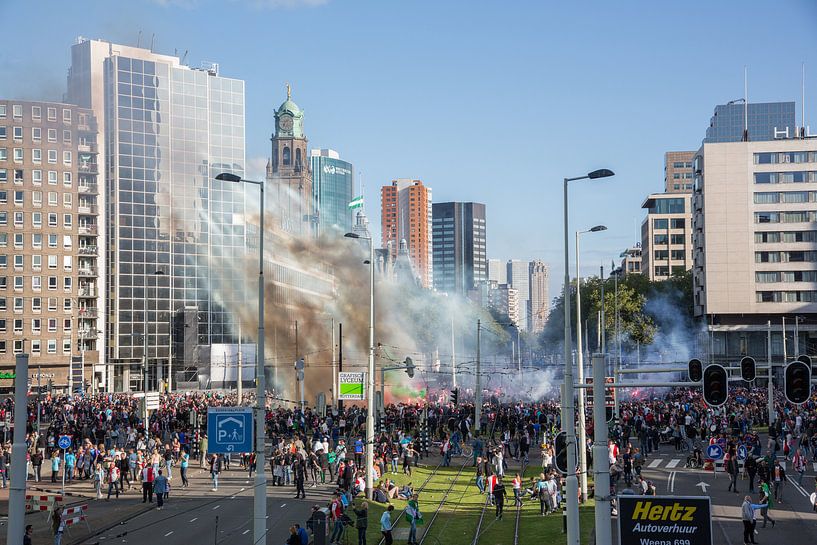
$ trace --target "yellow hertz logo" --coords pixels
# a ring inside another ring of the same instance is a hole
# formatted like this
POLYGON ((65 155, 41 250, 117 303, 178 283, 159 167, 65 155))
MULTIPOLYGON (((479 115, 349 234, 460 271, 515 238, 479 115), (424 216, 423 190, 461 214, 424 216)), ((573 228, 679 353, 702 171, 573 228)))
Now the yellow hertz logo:
POLYGON ((652 521, 680 521, 691 522, 698 507, 686 506, 676 502, 670 505, 654 505, 652 501, 638 501, 635 506, 632 517, 633 520, 652 521))

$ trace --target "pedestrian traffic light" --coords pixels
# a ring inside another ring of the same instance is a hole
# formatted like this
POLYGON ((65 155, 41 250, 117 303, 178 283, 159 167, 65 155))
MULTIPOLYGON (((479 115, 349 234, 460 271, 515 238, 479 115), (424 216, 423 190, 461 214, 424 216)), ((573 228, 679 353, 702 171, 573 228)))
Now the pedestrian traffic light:
POLYGON ((404 362, 405 366, 405 371, 409 378, 413 378, 415 373, 415 366, 412 359, 410 357, 406 357, 404 362))
POLYGON ((785 367, 784 384, 785 395, 788 401, 795 404, 800 404, 804 403, 809 399, 811 392, 811 368, 807 363, 798 360, 790 363, 785 367))
POLYGON ((455 406, 458 404, 459 390, 458 388, 454 388, 450 393, 450 403, 454 405, 455 406))
POLYGON ((718 364, 711 364, 704 369, 703 374, 703 396, 706 403, 710 406, 718 407, 723 405, 726 401, 728 397, 728 377, 726 369, 722 366, 718 364))
POLYGON ((692 382, 699 382, 702 380, 703 372, 703 365, 700 359, 690 359, 688 366, 688 370, 689 380, 692 382))
POLYGON ((749 382, 755 381, 756 375, 756 363, 753 357, 746 357, 742 358, 740 362, 740 366, 741 376, 742 380, 749 382))
POLYGON ((556 467, 561 473, 566 474, 568 473, 567 460, 567 441, 566 432, 563 431, 556 435, 554 449, 554 463, 556 467))

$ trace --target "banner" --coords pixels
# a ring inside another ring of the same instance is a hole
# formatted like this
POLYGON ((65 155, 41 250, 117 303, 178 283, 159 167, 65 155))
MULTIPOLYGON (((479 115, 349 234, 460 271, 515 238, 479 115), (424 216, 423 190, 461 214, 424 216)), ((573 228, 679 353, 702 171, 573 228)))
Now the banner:
POLYGON ((352 209, 359 208, 363 206, 364 202, 363 196, 360 196, 355 198, 350 202, 348 204, 348 208, 352 209))
POLYGON ((618 503, 619 545, 712 545, 712 535, 709 497, 644 496, 622 495, 617 497, 618 503))

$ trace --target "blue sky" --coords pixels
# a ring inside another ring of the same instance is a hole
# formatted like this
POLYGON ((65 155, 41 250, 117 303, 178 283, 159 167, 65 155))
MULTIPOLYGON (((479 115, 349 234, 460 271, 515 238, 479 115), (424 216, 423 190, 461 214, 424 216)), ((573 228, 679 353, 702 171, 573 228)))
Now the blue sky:
POLYGON ((618 174, 607 182, 575 184, 572 194, 571 231, 603 222, 610 230, 584 239, 582 262, 593 273, 635 240, 645 194, 662 190, 663 151, 698 148, 715 105, 743 95, 743 67, 748 64, 750 101, 797 100, 799 116, 801 62, 807 63, 807 120, 817 133, 817 3, 811 0, 688 2, 623 1, 548 2, 289 0, 222 0, 36 1, 0 0, 0 20, 4 21, 4 43, 0 61, 0 97, 60 99, 69 62, 69 47, 78 35, 134 45, 141 29, 143 45, 155 34, 157 52, 189 51, 188 63, 219 62, 222 74, 247 81, 247 157, 249 165, 262 165, 268 153, 273 110, 285 99, 284 82, 291 82, 294 100, 306 111, 306 130, 312 147, 332 147, 363 172, 369 216, 379 223, 379 186, 396 177, 417 177, 433 188, 434 201, 469 200, 487 203, 489 256, 499 258, 542 258, 551 264, 554 290, 561 284, 562 221, 561 178, 608 166, 618 174))

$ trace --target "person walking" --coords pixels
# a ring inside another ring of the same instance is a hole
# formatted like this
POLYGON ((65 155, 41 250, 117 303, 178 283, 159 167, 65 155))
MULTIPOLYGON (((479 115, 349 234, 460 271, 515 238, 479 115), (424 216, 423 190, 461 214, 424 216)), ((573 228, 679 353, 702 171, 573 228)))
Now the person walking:
POLYGON ((180 459, 180 474, 182 481, 182 488, 186 488, 190 485, 187 477, 187 473, 189 464, 189 460, 190 456, 186 449, 184 449, 181 454, 180 459))
POLYGON ((119 481, 120 477, 119 472, 119 468, 115 462, 111 461, 108 468, 108 489, 106 501, 109 501, 112 492, 115 493, 116 498, 119 499, 119 481))
POLYGON ((35 481, 39 483, 41 480, 41 473, 43 461, 43 454, 39 450, 35 450, 31 456, 31 462, 33 470, 35 481))
POLYGON ((210 463, 210 472, 213 485, 212 491, 218 491, 218 478, 220 473, 222 469, 222 458, 220 454, 213 454, 210 463))
POLYGON ((773 484, 774 496, 775 501, 783 502, 783 489, 784 483, 788 481, 785 470, 780 464, 779 460, 775 458, 770 478, 773 484))
POLYGON ((476 485, 479 491, 480 495, 485 494, 485 479, 484 468, 482 462, 482 457, 477 458, 476 471, 476 485))
POLYGON ((422 515, 419 509, 418 494, 413 494, 409 500, 405 511, 407 520, 410 525, 408 540, 408 545, 416 545, 418 544, 416 535, 418 523, 422 521, 422 515))
POLYGON ((751 454, 749 454, 744 464, 744 468, 749 479, 749 492, 754 494, 754 483, 757 473, 758 469, 757 462, 756 458, 751 454))
POLYGON ((62 516, 62 507, 58 502, 52 512, 51 519, 51 528, 54 535, 54 545, 61 545, 61 542, 65 526, 62 516))
POLYGON ((792 465, 795 471, 798 475, 798 485, 802 485, 802 480, 804 476, 806 470, 806 466, 805 457, 803 453, 802 449, 798 448, 796 451, 792 461, 792 465))
POLYGON ((358 533, 358 545, 366 545, 366 535, 368 527, 368 503, 364 501, 360 504, 360 508, 355 508, 353 511, 356 516, 355 526, 358 533))
POLYGON ((392 531, 393 525, 391 519, 391 513, 394 509, 393 505, 389 504, 385 511, 383 513, 380 520, 381 528, 381 533, 383 536, 385 545, 392 545, 393 543, 392 531))
POLYGON ((169 483, 168 478, 163 475, 163 471, 161 468, 154 480, 153 489, 157 498, 157 510, 161 510, 163 508, 165 496, 169 491, 169 483))
MULTIPOLYGON (((60 468, 61 463, 61 459, 56 449, 52 452, 51 463, 51 467, 52 471, 51 476, 51 482, 56 484, 60 468)), ((5 488, 5 477, 7 473, 3 472, 3 485, 5 488)))
POLYGON ((728 491, 732 491, 738 493, 737 487, 738 467, 736 452, 734 446, 730 446, 725 456, 724 460, 725 468, 729 475, 730 482, 729 483, 728 491))
POLYGON ((757 543, 754 539, 756 525, 755 510, 764 508, 767 504, 752 504, 750 495, 746 495, 741 508, 742 514, 742 519, 744 530, 743 545, 755 544, 757 543))
POLYGON ((97 500, 102 500, 102 487, 104 483, 105 477, 105 471, 101 463, 97 463, 94 472, 94 484, 96 495, 97 500))
POLYGON ((497 477, 494 485, 493 486, 493 495, 496 508, 496 519, 501 521, 503 512, 506 490, 503 483, 501 477, 497 477))
POLYGON ((146 465, 141 472, 143 499, 142 503, 153 503, 153 491, 155 476, 155 474, 152 466, 146 465))
POLYGON ((761 514, 763 518, 763 528, 766 528, 767 522, 771 522, 773 528, 775 525, 775 520, 769 516, 769 512, 774 505, 771 492, 770 486, 768 482, 762 479, 760 486, 761 492, 761 498, 759 503, 765 505, 761 509, 761 514))
POLYGON ((343 502, 338 491, 333 493, 333 498, 329 508, 330 512, 330 517, 333 523, 333 528, 329 540, 330 545, 339 544, 343 533, 343 502))
POLYGON ((516 473, 514 478, 512 481, 512 486, 514 497, 514 507, 520 507, 523 505, 521 497, 521 487, 522 481, 519 473, 516 473))

